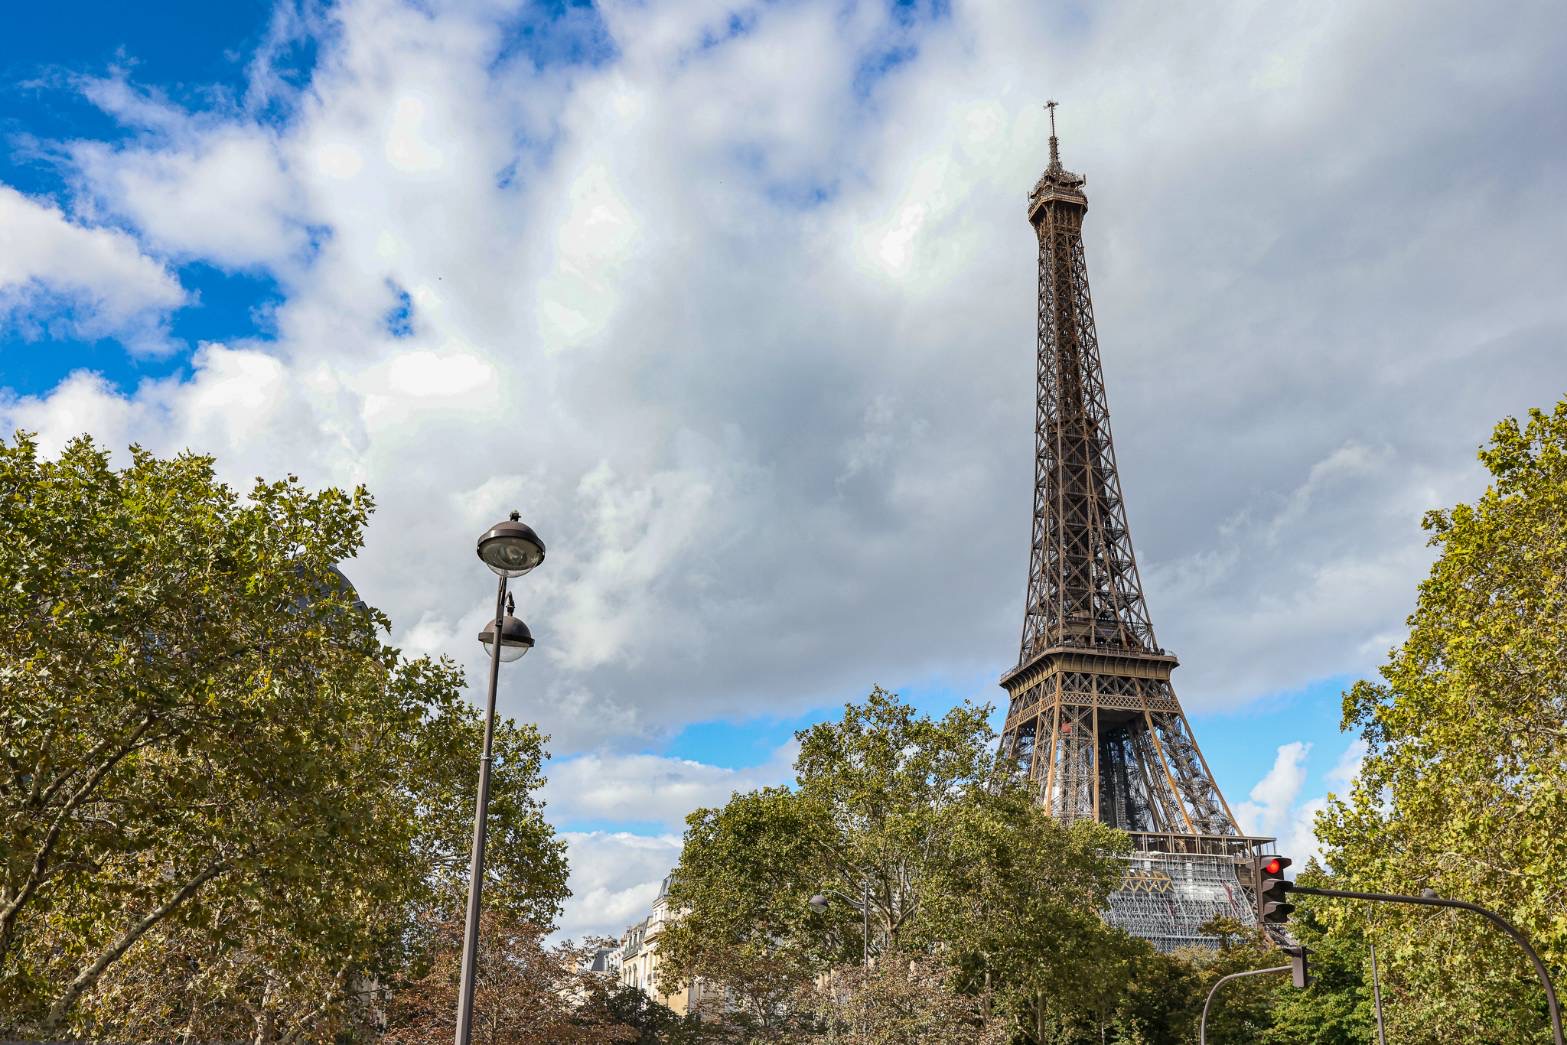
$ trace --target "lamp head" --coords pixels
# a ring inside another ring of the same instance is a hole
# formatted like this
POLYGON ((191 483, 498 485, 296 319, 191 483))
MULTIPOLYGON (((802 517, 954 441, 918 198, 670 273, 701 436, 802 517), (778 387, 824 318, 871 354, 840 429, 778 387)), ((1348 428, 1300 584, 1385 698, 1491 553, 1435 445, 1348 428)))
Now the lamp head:
POLYGON ((520 521, 520 512, 512 511, 508 519, 491 527, 477 542, 477 554, 493 572, 501 576, 513 578, 526 574, 542 562, 545 556, 545 546, 531 527, 520 521))
MULTIPOLYGON (((500 650, 499 658, 503 662, 512 662, 521 658, 533 647, 534 641, 530 631, 525 623, 508 611, 502 620, 500 650)), ((479 640, 489 655, 494 656, 495 632, 495 623, 491 620, 478 635, 479 640)))

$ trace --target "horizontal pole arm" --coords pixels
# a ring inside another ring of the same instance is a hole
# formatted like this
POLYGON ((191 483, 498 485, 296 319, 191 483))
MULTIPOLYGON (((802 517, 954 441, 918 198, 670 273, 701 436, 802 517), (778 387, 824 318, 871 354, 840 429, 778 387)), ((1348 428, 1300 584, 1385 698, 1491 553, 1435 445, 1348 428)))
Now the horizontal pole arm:
POLYGON ((1464 909, 1481 914, 1509 935, 1525 952, 1532 963, 1545 991, 1555 1045, 1565 1045, 1559 1004, 1548 970, 1525 935, 1499 914, 1477 904, 1433 896, 1415 896, 1317 888, 1292 885, 1288 891, 1306 895, 1464 909))

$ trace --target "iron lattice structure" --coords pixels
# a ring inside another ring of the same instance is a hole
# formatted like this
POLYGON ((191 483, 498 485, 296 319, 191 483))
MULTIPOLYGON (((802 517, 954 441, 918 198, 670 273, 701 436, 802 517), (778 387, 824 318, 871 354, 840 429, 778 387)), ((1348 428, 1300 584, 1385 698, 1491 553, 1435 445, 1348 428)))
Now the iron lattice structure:
POLYGON ((1050 163, 1030 193, 1027 215, 1037 234, 1039 264, 1035 457, 1036 467, 1029 578, 1018 666, 1000 679, 1010 698, 1001 752, 1037 789, 1038 801, 1061 819, 1093 818, 1131 833, 1134 844, 1126 885, 1112 899, 1109 920, 1166 948, 1199 941, 1196 926, 1216 913, 1250 921, 1250 909, 1237 881, 1233 860, 1273 840, 1243 837, 1202 755, 1170 682, 1178 658, 1157 644, 1135 561, 1117 469, 1082 238, 1086 179, 1062 167, 1051 102, 1050 163))

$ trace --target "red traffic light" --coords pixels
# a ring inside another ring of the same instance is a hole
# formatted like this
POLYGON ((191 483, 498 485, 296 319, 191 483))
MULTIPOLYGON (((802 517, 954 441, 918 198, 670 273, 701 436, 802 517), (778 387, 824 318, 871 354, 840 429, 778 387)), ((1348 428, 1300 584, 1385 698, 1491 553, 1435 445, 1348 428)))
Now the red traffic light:
POLYGON ((1258 920, 1264 924, 1283 925, 1293 910, 1293 905, 1287 902, 1286 895, 1294 886, 1283 876, 1286 868, 1291 867, 1292 859, 1284 856, 1255 856, 1251 858, 1251 884, 1258 920))

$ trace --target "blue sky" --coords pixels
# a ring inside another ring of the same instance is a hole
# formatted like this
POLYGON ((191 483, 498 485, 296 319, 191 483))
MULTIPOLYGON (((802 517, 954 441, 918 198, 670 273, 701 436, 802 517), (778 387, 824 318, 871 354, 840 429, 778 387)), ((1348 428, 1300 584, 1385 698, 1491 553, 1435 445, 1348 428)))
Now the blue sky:
POLYGON ((551 558, 517 593, 540 648, 503 680, 503 711, 539 721, 555 740, 550 808, 571 845, 575 894, 563 931, 615 931, 638 916, 675 856, 686 811, 787 777, 792 734, 881 683, 934 714, 965 698, 998 701, 997 678, 1013 663, 1027 561, 1035 247, 1020 202, 1046 160, 1044 99, 1058 98, 1064 160, 1089 176, 1088 261, 1131 527, 1160 641, 1182 657, 1175 684, 1222 788, 1250 825, 1309 849, 1311 812, 1354 771, 1353 739, 1339 734, 1339 693, 1396 645, 1429 557, 1418 519, 1484 488, 1473 454, 1496 420, 1564 394, 1563 212, 1567 14, 1543 1, 1500 21, 1462 4, 1256 5, 1204 21, 1146 4, 599 2, 345 0, 339 3, 18 6, 0 51, 0 423, 38 431, 47 448, 85 430, 110 447, 208 450, 234 484, 292 471, 315 485, 368 483, 381 504, 354 583, 390 614, 406 651, 451 655, 481 678, 475 634, 488 597, 471 539, 514 505, 546 536, 551 558))
MULTIPOLYGON (((85 97, 76 80, 83 76, 103 76, 118 68, 132 71, 137 81, 168 97, 196 105, 232 105, 245 94, 249 59, 262 43, 273 20, 273 3, 237 1, 223 4, 178 2, 143 6, 95 2, 19 6, 7 14, 9 30, 0 46, 0 131, 8 147, 0 151, 0 181, 29 194, 59 197, 70 193, 72 171, 56 152, 55 143, 83 138, 126 141, 129 131, 85 97)), ((196 259, 178 266, 179 279, 197 304, 170 315, 168 351, 131 354, 112 337, 30 336, 11 328, 0 337, 0 374, 11 391, 32 396, 48 392, 74 369, 91 369, 127 393, 142 379, 185 374, 192 348, 202 340, 229 340, 268 334, 270 309, 279 301, 279 287, 266 273, 228 270, 196 259)))
MULTIPOLYGON (((1238 709, 1192 715, 1193 728, 1212 767, 1238 801, 1246 796, 1240 789, 1263 778, 1274 763, 1278 738, 1302 740, 1321 750, 1335 753, 1352 739, 1340 733, 1342 693, 1352 680, 1346 677, 1324 679, 1297 690, 1264 696, 1238 709)), ((758 764, 795 734, 837 709, 817 709, 788 717, 763 717, 733 721, 713 720, 689 724, 655 750, 665 755, 736 769, 758 764)), ((991 700, 996 706, 995 726, 999 731, 1004 714, 1004 695, 998 685, 995 694, 904 684, 897 689, 901 697, 926 713, 938 715, 966 698, 991 700)), ((1327 790, 1331 763, 1317 762, 1306 779, 1306 789, 1327 790)))

